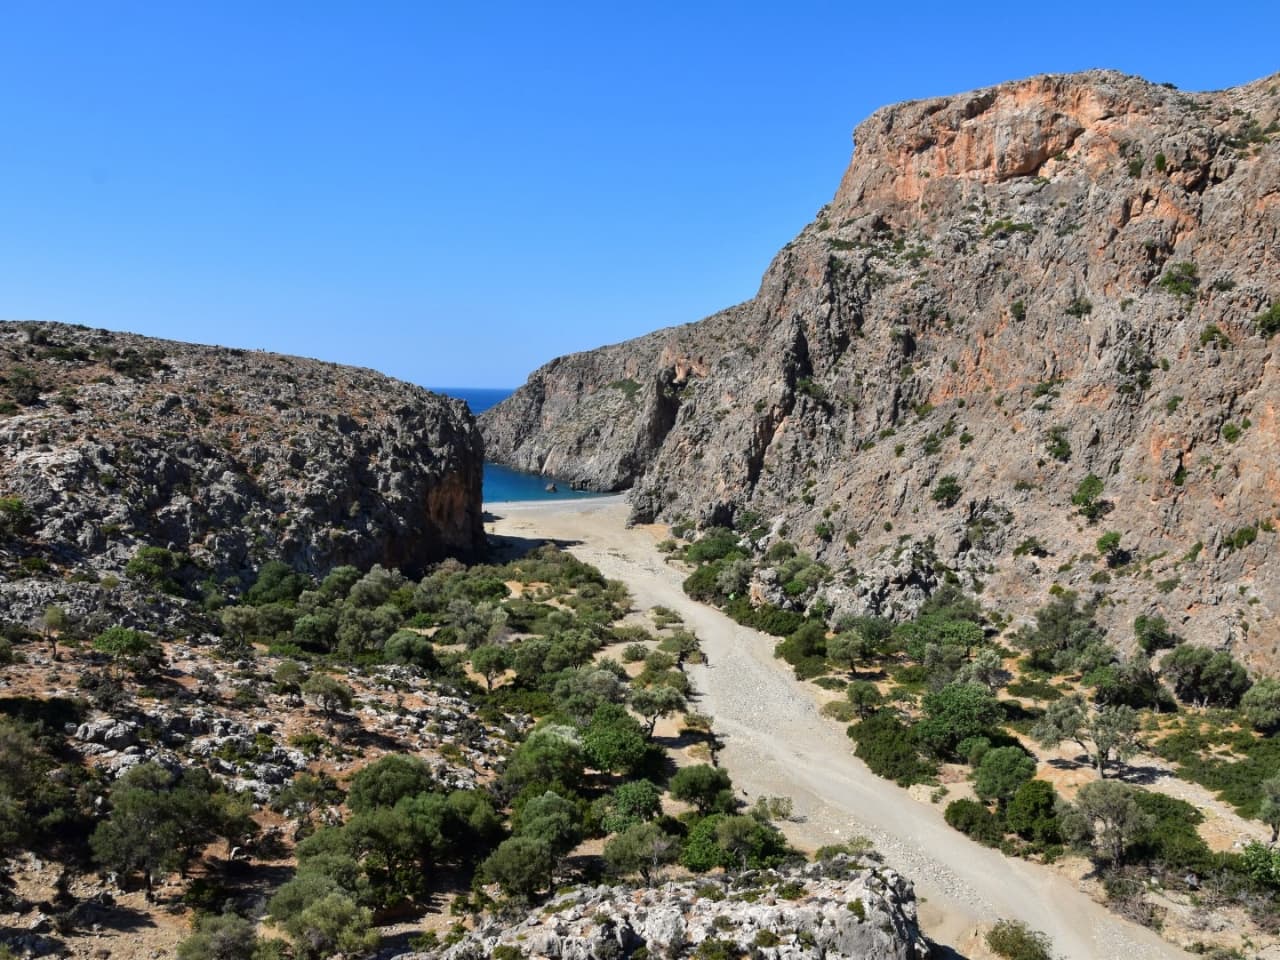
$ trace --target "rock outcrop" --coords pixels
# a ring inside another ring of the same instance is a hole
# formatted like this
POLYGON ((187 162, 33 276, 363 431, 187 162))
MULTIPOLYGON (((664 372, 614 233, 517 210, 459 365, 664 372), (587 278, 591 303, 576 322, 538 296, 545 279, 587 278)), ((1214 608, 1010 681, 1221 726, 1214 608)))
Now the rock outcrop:
POLYGON ((719 877, 639 888, 619 887, 579 888, 560 896, 544 909, 512 924, 492 920, 451 946, 432 952, 402 955, 396 960, 482 960, 496 955, 498 947, 511 956, 581 960, 699 956, 750 956, 768 960, 854 960, 915 960, 930 954, 917 925, 915 896, 910 883, 889 868, 867 869, 841 857, 832 862, 807 865, 798 871, 748 873, 729 880, 719 877))
POLYGON ((697 323, 555 361, 532 374, 526 386, 480 419, 491 459, 602 489, 632 488, 633 517, 753 526, 768 517, 773 535, 797 541, 835 572, 823 592, 838 610, 893 612, 909 608, 925 583, 950 570, 1001 610, 1024 615, 1042 603, 1051 585, 1108 595, 1104 619, 1126 626, 1138 613, 1162 613, 1193 641, 1229 647, 1264 670, 1280 666, 1280 575, 1273 521, 1280 512, 1277 425, 1280 376, 1273 335, 1280 318, 1280 75, 1216 93, 1188 93, 1110 71, 1025 79, 981 91, 883 108, 856 128, 854 157, 833 200, 772 262, 755 299, 697 323), (1131 562, 1109 569, 1093 544, 1104 530, 1118 531, 1131 562), (1089 522, 1073 499, 1090 474, 1103 481, 1089 522), (896 562, 909 542, 930 569, 905 577, 896 562))
POLYGON ((170 593, 193 595, 199 582, 234 592, 267 560, 280 560, 301 571, 318 575, 339 564, 401 566, 412 573, 445 556, 475 554, 482 546, 482 440, 464 404, 366 370, 261 352, 206 347, 62 325, 0 323, 0 495, 0 603, 9 619, 28 620, 53 602, 112 612, 116 622, 167 619, 165 602, 146 604, 102 584, 130 580, 129 563, 143 546, 164 548, 177 558, 172 568, 146 571, 170 593))

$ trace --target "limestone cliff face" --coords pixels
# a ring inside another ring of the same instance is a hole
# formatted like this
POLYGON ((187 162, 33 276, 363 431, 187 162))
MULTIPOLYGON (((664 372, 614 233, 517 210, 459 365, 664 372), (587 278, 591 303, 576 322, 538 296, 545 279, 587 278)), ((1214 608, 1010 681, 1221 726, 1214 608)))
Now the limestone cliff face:
POLYGON ((271 558, 318 575, 341 563, 417 568, 448 555, 473 553, 483 546, 481 502, 483 444, 466 405, 366 370, 259 352, 206 347, 62 325, 0 323, 0 496, 20 505, 21 519, 0 523, 0 595, 10 605, 5 617, 20 618, 66 591, 98 591, 101 575, 121 575, 140 546, 163 546, 190 558, 178 577, 235 584, 271 558))
POLYGON ((1114 626, 1157 611, 1199 642, 1234 646, 1257 666, 1280 666, 1280 581, 1272 522, 1280 511, 1277 430, 1280 377, 1268 323, 1257 321, 1280 297, 1280 75, 1218 93, 1190 94, 1110 72, 1030 78, 977 92, 883 108, 856 128, 854 157, 831 204, 774 259, 754 300, 700 322, 554 362, 481 420, 491 458, 603 488, 632 487, 633 517, 731 522, 753 513, 827 562, 837 575, 824 591, 839 609, 891 611, 909 607, 945 567, 984 589, 987 602, 1019 615, 1037 607, 1051 585, 1106 593, 1114 626), (1087 523, 1071 498, 1090 473, 1104 481, 1102 519, 1087 523), (1110 570, 1090 554, 1105 530, 1117 530, 1135 562, 1110 570))

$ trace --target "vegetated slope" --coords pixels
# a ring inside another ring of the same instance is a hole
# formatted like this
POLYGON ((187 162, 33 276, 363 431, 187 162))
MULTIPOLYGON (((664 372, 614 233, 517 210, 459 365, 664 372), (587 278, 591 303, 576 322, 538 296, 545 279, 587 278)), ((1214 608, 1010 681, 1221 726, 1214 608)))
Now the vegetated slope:
POLYGON ((822 593, 837 609, 890 614, 910 609, 950 571, 1010 612, 1029 613, 1053 584, 1108 595, 1101 615, 1111 626, 1159 611, 1195 641, 1235 647, 1257 667, 1280 665, 1280 578, 1275 575, 1277 369, 1271 335, 1280 325, 1280 74, 1227 92, 1187 93, 1109 71, 1032 78, 962 95, 884 107, 856 129, 854 157, 832 202, 773 260, 755 299, 697 323, 551 362, 481 421, 490 458, 607 490, 632 486, 633 519, 685 519, 749 529, 772 517, 771 535, 796 541, 834 571, 822 593), (1096 540, 1110 530, 1121 534, 1118 547, 1099 560, 1096 540))
POLYGON ((196 590, 233 592, 265 562, 278 559, 301 571, 319 575, 340 564, 382 565, 414 571, 447 555, 473 553, 484 543, 481 513, 482 443, 466 405, 363 369, 261 352, 208 347, 56 324, 0 324, 0 595, 7 619, 26 621, 58 602, 77 618, 110 607, 112 623, 173 618, 163 604, 144 603, 102 577, 143 578, 166 585, 170 594, 194 596, 196 590))

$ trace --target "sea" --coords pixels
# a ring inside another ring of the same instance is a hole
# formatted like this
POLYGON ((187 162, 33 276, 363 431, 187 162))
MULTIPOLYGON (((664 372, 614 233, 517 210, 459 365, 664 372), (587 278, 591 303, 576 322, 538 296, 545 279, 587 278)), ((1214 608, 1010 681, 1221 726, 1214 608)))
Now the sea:
MULTIPOLYGON (((486 462, 484 466, 483 487, 483 500, 485 504, 516 501, 539 500, 558 500, 594 497, 601 494, 575 490, 564 479, 521 472, 499 464, 486 462), (547 484, 555 484, 556 492, 547 492, 547 484)), ((500 402, 515 391, 510 389, 453 387, 430 387, 435 392, 466 401, 473 414, 478 414, 500 402)))

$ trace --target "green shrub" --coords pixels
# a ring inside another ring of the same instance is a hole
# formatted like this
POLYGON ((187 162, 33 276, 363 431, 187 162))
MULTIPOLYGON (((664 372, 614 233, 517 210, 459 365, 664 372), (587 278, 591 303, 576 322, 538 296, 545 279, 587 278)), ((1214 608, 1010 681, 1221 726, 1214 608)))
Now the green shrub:
POLYGON ((1238 528, 1225 538, 1224 544, 1230 550, 1239 550, 1251 545, 1256 541, 1259 529, 1257 525, 1249 525, 1238 528))
POLYGON ((174 578, 185 558, 164 548, 152 546, 144 546, 139 548, 135 555, 126 565, 126 573, 129 577, 149 583, 167 593, 178 594, 182 591, 174 578))
POLYGON ((1054 843, 1060 840, 1057 815, 1057 794, 1052 785, 1045 780, 1031 779, 1021 785, 1005 809, 1007 827, 1025 839, 1045 843, 1054 843))
POLYGON ((1260 314, 1253 320, 1258 333, 1265 338, 1270 339, 1280 328, 1280 301, 1276 301, 1269 309, 1260 314))
POLYGON ((1077 297, 1068 304, 1065 310, 1066 315, 1077 318, 1081 318, 1091 313, 1093 308, 1092 303, 1087 299, 1083 297, 1077 297))
POLYGON ((633 401, 640 389, 640 384, 632 378, 625 379, 612 382, 608 385, 610 388, 620 390, 628 401, 633 401))
POLYGON ((733 554, 745 557, 745 552, 740 548, 738 535, 731 530, 724 528, 712 528, 686 549, 686 559, 693 563, 704 563, 725 558, 733 554))
POLYGON ((952 507, 957 503, 962 494, 962 489, 957 478, 953 475, 945 475, 937 481, 931 494, 933 501, 944 508, 952 507))
POLYGON ((1195 295, 1200 281, 1196 264, 1189 262, 1173 263, 1158 280, 1157 285, 1170 294, 1180 298, 1187 299, 1195 295))
POLYGON ((943 816, 948 824, 976 841, 988 846, 997 846, 1003 838, 1004 832, 1000 820, 978 801, 967 799, 960 799, 949 804, 943 816))
POLYGON ((999 920, 986 935, 986 941, 991 950, 1005 960, 1053 960, 1052 943, 1045 934, 1033 930, 1020 921, 999 920))
POLYGON ((1091 473, 1080 482, 1071 498, 1072 504, 1079 508, 1079 512, 1092 523, 1111 510, 1111 504, 1101 498, 1104 487, 1103 480, 1091 473))
POLYGON ((915 746, 911 730, 889 711, 883 710, 848 728, 849 736, 858 743, 854 754, 864 761, 874 774, 906 786, 924 781, 936 774, 936 767, 924 760, 915 746))
POLYGON ((1230 349, 1232 345, 1228 336, 1216 324, 1208 324, 1202 329, 1199 340, 1202 347, 1207 346, 1214 346, 1224 350, 1230 349))

